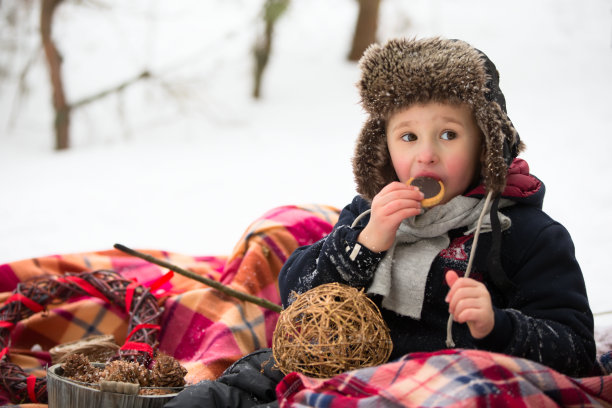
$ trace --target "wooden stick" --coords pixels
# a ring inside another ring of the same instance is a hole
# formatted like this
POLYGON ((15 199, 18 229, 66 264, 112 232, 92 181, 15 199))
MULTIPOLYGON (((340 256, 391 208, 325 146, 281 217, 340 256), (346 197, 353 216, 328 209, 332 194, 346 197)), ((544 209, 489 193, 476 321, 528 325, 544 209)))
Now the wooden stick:
POLYGON ((152 256, 129 248, 123 245, 116 243, 113 247, 128 254, 158 265, 166 268, 189 278, 197 281, 238 299, 252 303, 278 313, 282 312, 282 307, 274 303, 262 298, 233 289, 219 282, 203 276, 194 273, 152 256))

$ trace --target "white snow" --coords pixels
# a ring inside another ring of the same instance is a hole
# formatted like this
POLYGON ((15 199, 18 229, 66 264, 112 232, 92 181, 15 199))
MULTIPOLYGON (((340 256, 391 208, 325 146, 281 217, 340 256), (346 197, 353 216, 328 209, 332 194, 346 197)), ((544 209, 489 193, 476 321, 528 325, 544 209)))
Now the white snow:
MULTIPOLYGON (((54 33, 64 58, 64 76, 69 99, 73 102, 120 83, 148 68, 156 77, 73 113, 72 124, 73 149, 63 152, 53 152, 51 97, 42 52, 28 76, 30 94, 15 110, 16 79, 0 84, 0 263, 36 256, 107 249, 117 242, 136 248, 156 248, 193 255, 228 254, 249 223, 270 208, 286 204, 321 203, 344 207, 355 193, 350 162, 355 139, 364 119, 356 92, 357 66, 346 61, 357 11, 355 0, 293 0, 276 28, 274 51, 265 77, 262 101, 251 100, 251 46, 262 1, 243 0, 178 2, 141 0, 129 2, 111 1, 112 7, 104 9, 68 3, 59 8, 54 33)), ((611 178, 612 126, 612 1, 522 0, 501 3, 482 0, 383 0, 380 20, 379 37, 439 35, 466 40, 489 55, 499 69, 510 116, 529 149, 523 156, 547 187, 545 210, 572 233, 594 312, 612 311, 609 293, 612 281, 608 256, 612 250, 611 178)), ((22 52, 12 65, 20 67, 32 53, 22 52)), ((612 321, 612 315, 602 315, 597 321, 612 321)))

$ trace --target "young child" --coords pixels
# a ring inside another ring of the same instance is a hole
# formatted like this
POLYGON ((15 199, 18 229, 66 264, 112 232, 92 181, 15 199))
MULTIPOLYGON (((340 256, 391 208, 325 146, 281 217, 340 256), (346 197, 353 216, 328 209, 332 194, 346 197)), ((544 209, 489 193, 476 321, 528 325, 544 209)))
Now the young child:
POLYGON ((383 46, 371 45, 360 62, 362 74, 359 84, 362 103, 369 116, 358 139, 352 165, 359 195, 343 210, 333 231, 318 243, 295 250, 280 272, 279 284, 285 308, 292 302, 292 292, 301 293, 324 283, 338 282, 367 290, 379 308, 390 329, 394 347, 392 360, 410 352, 439 350, 450 347, 483 349, 535 360, 571 376, 589 375, 595 359, 592 316, 581 271, 575 258, 572 240, 566 229, 543 212, 544 184, 529 173, 527 163, 516 157, 524 146, 506 112, 505 99, 499 88, 499 75, 493 63, 481 52, 462 41, 434 38, 418 40, 393 39, 383 46), (427 176, 442 181, 445 188, 441 203, 429 209, 422 207, 423 193, 406 183, 411 177, 427 176))
MULTIPOLYGON (((284 307, 290 305, 293 292, 302 293, 323 283, 338 282, 365 289, 372 297, 390 328, 393 345, 392 360, 410 352, 439 350, 450 347, 483 349, 532 359, 571 376, 589 375, 595 359, 593 323, 581 270, 574 256, 573 243, 566 229, 541 211, 545 185, 529 173, 527 164, 516 157, 523 146, 507 114, 496 68, 485 55, 464 42, 434 38, 419 40, 393 40, 382 46, 372 45, 362 57, 361 100, 369 116, 357 141, 353 167, 359 195, 344 209, 329 236, 311 245, 298 248, 285 263, 278 279, 284 307), (427 210, 421 205, 423 193, 405 184, 411 177, 427 176, 443 181, 444 191, 441 203, 427 210), (449 313, 453 320, 448 331, 449 313)), ((275 387, 284 375, 271 364, 272 352, 263 348, 235 362, 217 381, 205 381, 180 393, 165 407, 238 406, 275 406, 275 387)))

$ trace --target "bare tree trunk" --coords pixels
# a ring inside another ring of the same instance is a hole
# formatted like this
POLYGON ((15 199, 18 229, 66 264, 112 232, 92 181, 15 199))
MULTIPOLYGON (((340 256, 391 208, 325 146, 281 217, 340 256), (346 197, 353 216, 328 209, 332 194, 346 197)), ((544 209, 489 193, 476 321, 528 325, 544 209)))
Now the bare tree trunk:
POLYGON ((40 29, 43 46, 47 61, 52 88, 52 99, 55 112, 54 128, 55 130, 55 150, 67 149, 69 144, 70 107, 66 100, 61 73, 61 57, 52 39, 52 25, 54 12, 62 0, 42 0, 41 4, 40 29))
POLYGON ((255 59, 254 77, 253 98, 259 99, 261 95, 261 88, 263 75, 269 60, 271 54, 274 31, 274 27, 277 21, 287 8, 290 0, 267 0, 263 7, 264 32, 256 39, 253 51, 255 59))
POLYGON ((359 0, 359 11, 351 50, 348 57, 349 61, 358 61, 368 46, 376 41, 376 37, 380 0, 359 0))
POLYGON ((261 97, 261 89, 263 74, 268 63, 271 52, 272 39, 273 37, 274 22, 267 20, 265 22, 265 30, 263 36, 259 38, 254 48, 255 64, 253 98, 258 99, 261 97))

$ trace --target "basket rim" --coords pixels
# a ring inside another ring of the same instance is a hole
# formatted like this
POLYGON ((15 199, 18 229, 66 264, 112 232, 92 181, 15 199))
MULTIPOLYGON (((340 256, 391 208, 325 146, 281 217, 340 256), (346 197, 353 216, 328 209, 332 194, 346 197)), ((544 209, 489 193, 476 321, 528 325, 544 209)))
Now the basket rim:
MULTIPOLYGON (((60 363, 47 367, 47 377, 57 378, 60 381, 70 382, 76 386, 99 392, 104 392, 99 390, 99 383, 88 383, 72 379, 64 376, 56 372, 58 368, 62 368, 62 364, 60 363)), ((181 391, 192 386, 190 385, 184 385, 186 386, 174 387, 139 387, 143 390, 171 390, 176 392, 168 394, 155 395, 143 394, 134 395, 138 397, 157 398, 165 398, 175 396, 181 391)), ((103 367, 107 364, 103 363, 93 362, 89 364, 99 367, 103 367)))

